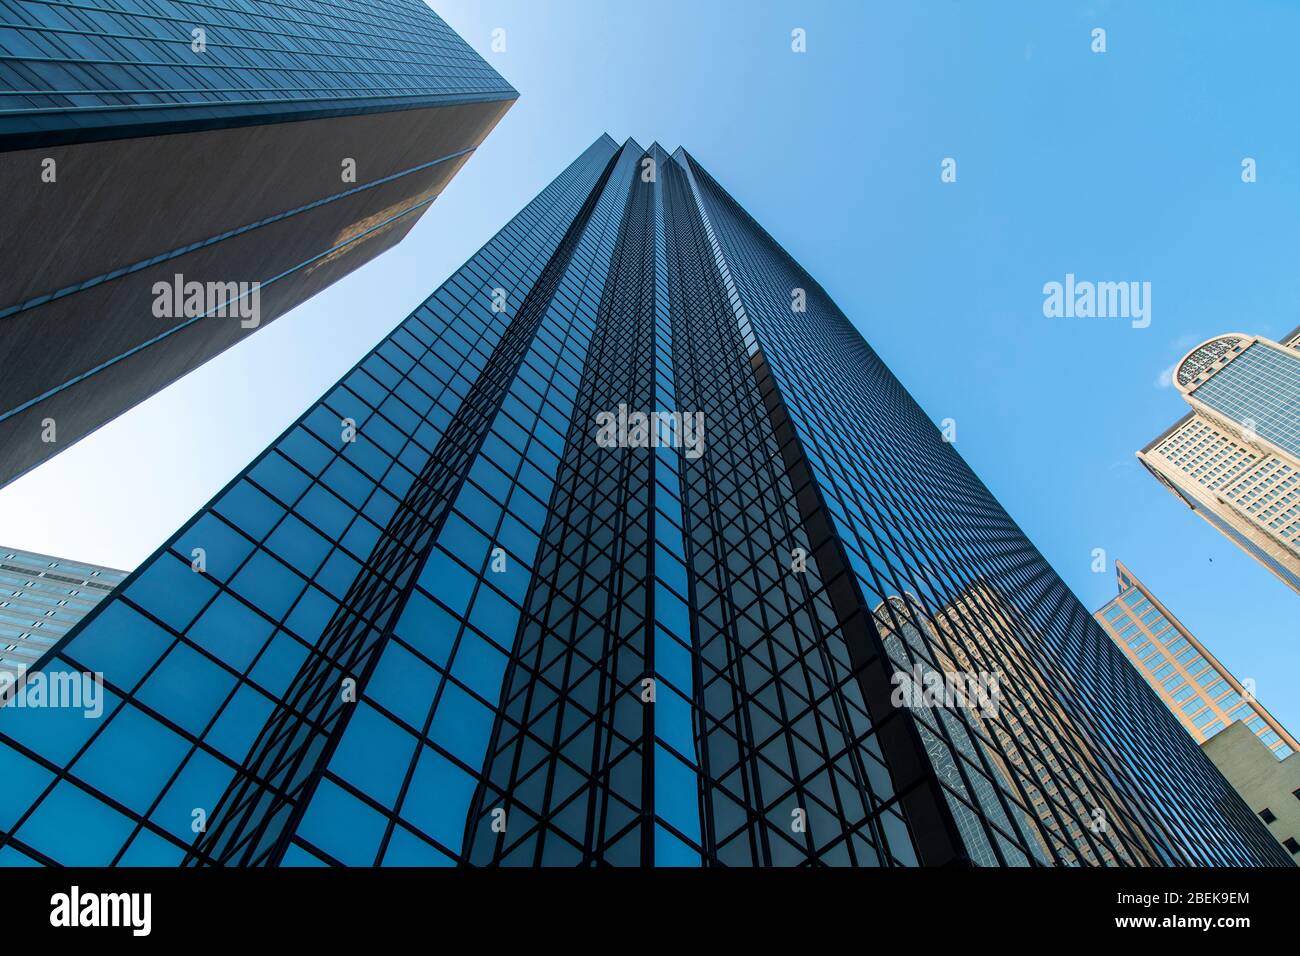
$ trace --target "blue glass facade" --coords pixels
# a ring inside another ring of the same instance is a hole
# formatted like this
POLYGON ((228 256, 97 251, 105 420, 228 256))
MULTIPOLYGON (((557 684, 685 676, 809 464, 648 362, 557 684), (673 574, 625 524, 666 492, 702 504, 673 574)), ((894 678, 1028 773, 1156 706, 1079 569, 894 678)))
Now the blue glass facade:
POLYGON ((1248 424, 1257 434, 1296 458, 1300 458, 1300 353, 1257 341, 1190 393, 1233 423, 1248 424))
POLYGON ((98 719, 37 706, 0 713, 0 863, 122 865, 1009 865, 1290 862, 821 289, 688 155, 600 138, 53 651, 40 671, 103 673, 106 706, 98 719), (1010 705, 996 714, 928 713, 891 700, 892 674, 916 663, 931 671, 980 668, 1005 673, 1010 705), (677 413, 655 442, 626 422, 649 410, 677 413), (601 439, 602 417, 624 429, 615 443, 601 439), (698 445, 685 423, 703 421, 698 445))
POLYGON ((84 0, 75 4, 47 0, 0 0, 0 142, 13 146, 19 136, 48 143, 106 135, 138 135, 160 122, 188 128, 435 105, 448 102, 514 97, 516 92, 421 0, 375 0, 363 4, 300 0, 289 4, 264 0, 229 0, 218 4, 185 0, 84 0))

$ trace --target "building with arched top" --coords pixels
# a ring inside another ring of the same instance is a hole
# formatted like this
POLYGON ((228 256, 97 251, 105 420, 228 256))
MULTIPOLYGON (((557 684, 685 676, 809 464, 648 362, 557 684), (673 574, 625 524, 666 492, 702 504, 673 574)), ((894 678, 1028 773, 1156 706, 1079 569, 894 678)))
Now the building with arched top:
POLYGON ((1300 330, 1295 329, 1279 343, 1259 336, 1235 333, 1215 337, 1193 348, 1175 367, 1174 383, 1193 410, 1137 454, 1141 462, 1173 493, 1291 587, 1300 593, 1300 330))

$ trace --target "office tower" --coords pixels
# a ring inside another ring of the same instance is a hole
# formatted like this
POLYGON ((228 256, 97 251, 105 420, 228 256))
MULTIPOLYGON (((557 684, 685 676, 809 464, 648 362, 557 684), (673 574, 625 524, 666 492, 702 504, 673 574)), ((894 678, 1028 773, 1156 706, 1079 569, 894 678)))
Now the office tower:
POLYGON ((420 0, 387 0, 349 4, 119 0, 70 4, 0 0, 0 263, 0 483, 1 487, 400 242, 513 102, 516 92, 420 0))
POLYGON ((1300 749, 1300 745, 1255 697, 1253 680, 1243 684, 1190 632, 1122 562, 1116 561, 1118 594, 1093 614, 1097 621, 1197 742, 1203 743, 1236 721, 1243 722, 1279 760, 1300 749))
POLYGON ((1300 592, 1300 331, 1299 327, 1278 343, 1256 336, 1237 333, 1216 337, 1197 346, 1176 365, 1172 380, 1193 410, 1137 454, 1140 461, 1176 496, 1295 590, 1300 592))
POLYGON ((0 693, 46 652, 118 584, 126 577, 126 572, 0 546, 0 693))
POLYGON ((64 720, 36 709, 0 708, 0 775, 15 782, 0 809, 0 862, 220 865, 1010 865, 1083 863, 1291 863, 816 282, 688 155, 603 137, 597 141, 134 574, 41 664, 45 672, 101 672, 112 700, 98 720, 64 720), (978 632, 999 668, 1032 671, 1016 691, 1055 738, 1025 728, 1036 755, 1013 761, 983 719, 893 701, 896 669, 872 610, 881 605, 891 633, 916 633, 910 652, 934 670, 947 628, 978 632), (990 589, 1016 610, 988 623, 990 589), (1055 829, 1030 804, 1035 796, 1054 802, 1055 829))
POLYGON ((1265 822, 1269 831, 1293 858, 1300 859, 1300 753, 1292 752, 1279 761, 1277 750, 1271 752, 1245 722, 1236 722, 1200 746, 1238 792, 1247 805, 1265 822))

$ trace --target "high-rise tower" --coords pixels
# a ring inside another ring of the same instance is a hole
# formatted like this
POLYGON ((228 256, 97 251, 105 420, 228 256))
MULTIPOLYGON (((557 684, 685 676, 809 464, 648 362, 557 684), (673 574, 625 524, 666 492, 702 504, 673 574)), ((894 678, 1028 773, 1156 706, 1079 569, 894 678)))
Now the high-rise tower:
POLYGON ((1198 743, 1203 743, 1237 721, 1244 722, 1278 761, 1300 749, 1300 745, 1253 695, 1254 681, 1241 682, 1215 656, 1123 563, 1116 561, 1118 594, 1094 613, 1094 617, 1198 743))
POLYGON ((1288 852, 1300 855, 1300 806, 1293 812, 1292 807, 1300 797, 1296 784, 1300 784, 1300 745, 1254 696, 1254 679, 1238 680, 1161 602, 1123 563, 1116 562, 1118 595, 1094 613, 1094 617, 1193 738, 1288 852))
POLYGON ((102 672, 107 703, 96 721, 10 706, 0 714, 0 862, 232 865, 354 864, 1033 865, 1291 862, 825 293, 689 155, 600 138, 42 661, 42 673, 102 672), (959 701, 897 698, 901 672, 979 671, 999 688, 974 714, 959 701))
POLYGON ((76 4, 0 0, 0 341, 0 485, 4 485, 396 244, 403 238, 514 101, 516 92, 421 0, 374 0, 368 3, 236 1, 224 3, 87 0, 76 4))
POLYGON ((126 572, 100 566, 0 546, 0 693, 6 690, 5 679, 15 680, 47 651, 126 577, 126 572))
POLYGON ((1175 366, 1174 383, 1193 410, 1137 454, 1140 461, 1177 497, 1296 591, 1300 592, 1300 327, 1277 343, 1258 336, 1235 333, 1217 337, 1195 347, 1175 366))

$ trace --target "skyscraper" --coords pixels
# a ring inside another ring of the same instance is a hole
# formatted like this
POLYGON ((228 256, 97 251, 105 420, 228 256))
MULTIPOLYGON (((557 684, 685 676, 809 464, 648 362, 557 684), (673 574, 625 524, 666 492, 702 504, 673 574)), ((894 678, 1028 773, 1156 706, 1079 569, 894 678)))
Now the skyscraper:
POLYGON ((1298 327, 1279 344, 1258 336, 1237 333, 1216 337, 1195 347, 1175 366, 1174 383, 1193 410, 1139 453, 1138 458, 1158 480, 1196 512, 1295 590, 1300 592, 1300 331, 1298 327))
POLYGON ((5 679, 15 679, 44 654, 120 582, 128 575, 123 571, 0 546, 0 691, 5 691, 5 679))
POLYGON ((69 4, 0 0, 0 199, 5 221, 0 238, 0 481, 2 486, 401 241, 512 103, 517 93, 420 0, 387 0, 347 5, 239 0, 224 4, 122 0, 69 4))
POLYGON ((1300 745, 1254 696, 1254 680, 1244 685, 1192 634, 1124 564, 1116 562, 1118 594, 1094 613, 1095 618, 1196 741, 1202 744, 1236 721, 1242 721, 1280 761, 1299 749, 1300 745))
POLYGON ((1289 864, 1289 860, 817 283, 688 155, 601 137, 42 661, 42 674, 102 672, 108 703, 95 721, 35 708, 0 708, 0 863, 244 865, 772 865, 1289 864), (1008 672, 1018 706, 980 714, 895 701, 903 649, 935 671, 957 657, 954 632, 977 667, 1008 672))

